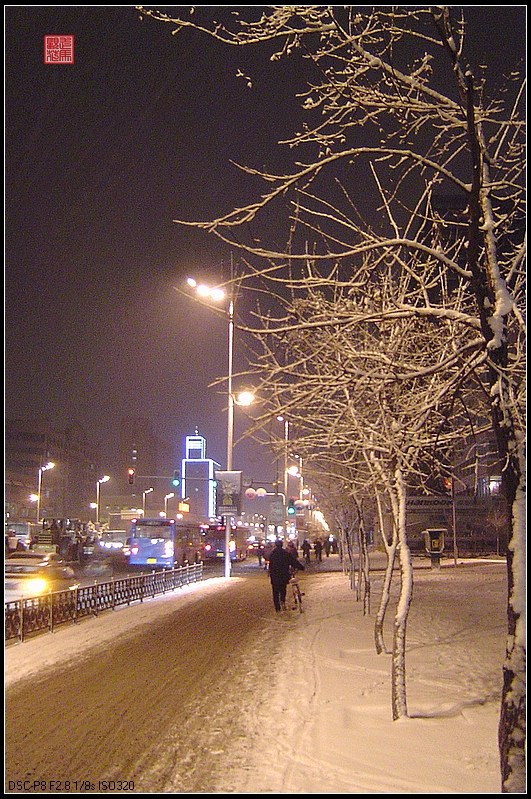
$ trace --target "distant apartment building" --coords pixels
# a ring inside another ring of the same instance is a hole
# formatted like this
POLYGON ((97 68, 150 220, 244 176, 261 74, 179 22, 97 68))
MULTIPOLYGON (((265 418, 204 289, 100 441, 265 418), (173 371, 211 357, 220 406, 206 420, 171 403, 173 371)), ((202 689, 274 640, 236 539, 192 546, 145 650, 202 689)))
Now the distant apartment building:
POLYGON ((85 431, 78 423, 73 423, 64 429, 53 426, 49 419, 25 420, 14 419, 5 421, 5 506, 6 518, 16 521, 37 521, 37 499, 40 481, 40 519, 67 518, 86 520, 90 518, 90 503, 95 501, 95 487, 98 476, 98 456, 95 446, 89 441, 85 431), (39 480, 39 470, 49 462, 54 462, 54 468, 42 472, 39 480))
MULTIPOLYGON (((180 465, 181 453, 172 452, 172 448, 155 435, 152 423, 146 418, 122 419, 116 445, 103 463, 96 448, 80 424, 74 423, 65 428, 54 426, 49 419, 9 420, 5 423, 5 518, 12 521, 37 521, 37 497, 39 485, 39 469, 50 461, 54 462, 55 467, 42 473, 40 519, 66 518, 79 519, 84 522, 96 520, 96 500, 100 499, 99 522, 107 522, 109 513, 126 508, 142 507, 143 498, 147 503, 147 510, 156 515, 164 508, 164 496, 172 491, 171 478, 174 469, 180 465), (134 485, 129 484, 127 470, 131 467, 135 469, 134 485), (98 481, 106 474, 111 479, 98 487, 98 481), (143 492, 152 485, 154 490, 144 497, 143 492)), ((175 497, 173 510, 177 509, 179 497, 175 497)))
POLYGON ((179 465, 180 455, 172 451, 172 448, 155 433, 152 422, 145 417, 131 417, 120 420, 118 447, 113 465, 116 480, 108 486, 106 493, 109 510, 116 512, 121 510, 145 507, 146 515, 157 516, 164 508, 164 496, 173 491, 171 481, 174 469, 179 465), (134 475, 130 483, 129 469, 134 470, 134 475), (153 491, 146 493, 151 487, 153 491))

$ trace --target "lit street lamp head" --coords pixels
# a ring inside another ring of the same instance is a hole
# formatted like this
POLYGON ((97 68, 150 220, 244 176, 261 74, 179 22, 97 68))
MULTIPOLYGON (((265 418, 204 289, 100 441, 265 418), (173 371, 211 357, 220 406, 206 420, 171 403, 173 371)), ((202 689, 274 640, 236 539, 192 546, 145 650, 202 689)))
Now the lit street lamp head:
POLYGON ((253 403, 255 399, 255 395, 250 391, 241 391, 236 395, 235 400, 236 404, 240 406, 249 406, 253 403))
POLYGON ((186 282, 189 287, 195 290, 199 297, 203 299, 209 299, 215 302, 219 302, 226 298, 226 293, 220 287, 211 287, 206 284, 199 283, 193 278, 189 277, 186 282))

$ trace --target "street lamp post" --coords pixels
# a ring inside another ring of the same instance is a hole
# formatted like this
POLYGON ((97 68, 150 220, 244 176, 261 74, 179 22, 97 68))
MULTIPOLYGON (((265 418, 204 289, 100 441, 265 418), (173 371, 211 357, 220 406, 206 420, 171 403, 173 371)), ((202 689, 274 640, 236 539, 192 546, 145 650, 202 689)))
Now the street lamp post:
POLYGON ((234 303, 232 297, 229 302, 228 317, 228 417, 227 440, 227 470, 232 472, 233 466, 233 449, 234 427, 234 405, 235 401, 232 389, 233 365, 234 333, 234 303))
POLYGON ((146 507, 146 495, 154 491, 154 487, 151 487, 143 491, 143 517, 145 517, 146 507))
MULTIPOLYGON (((233 464, 234 411, 234 398, 232 389, 233 367, 234 332, 234 301, 232 295, 229 299, 228 312, 228 375, 227 390, 228 394, 227 431, 227 470, 232 472, 233 464)), ((217 301, 225 299, 225 292, 219 288, 211 288, 203 284, 198 284, 196 280, 188 277, 187 282, 202 299, 217 301)), ((224 573, 225 577, 230 577, 231 568, 230 553, 230 534, 231 530, 230 517, 225 517, 224 573)), ((232 261, 231 263, 231 280, 232 278, 232 261)))
POLYGON ((290 467, 287 471, 287 473, 293 476, 298 478, 299 484, 298 492, 300 501, 303 497, 304 482, 302 462, 302 456, 292 456, 297 458, 299 462, 299 465, 290 467))
POLYGON ((166 518, 167 516, 167 506, 168 500, 174 497, 175 493, 173 492, 166 495, 165 494, 164 501, 164 512, 166 518))
MULTIPOLYGON (((234 328, 234 300, 232 296, 229 299, 229 303, 227 312, 228 316, 228 367, 227 390, 228 397, 227 432, 227 470, 232 472, 233 460, 234 413, 234 397, 232 388, 233 370, 234 328)), ((226 298, 225 292, 219 287, 212 288, 204 284, 198 284, 194 278, 188 278, 187 283, 198 295, 203 300, 217 302, 226 298)))
POLYGON ((43 472, 54 468, 55 465, 56 464, 50 461, 44 466, 39 467, 38 476, 38 482, 37 505, 37 524, 41 523, 40 522, 41 501, 42 485, 42 476, 43 472))
POLYGON ((289 435, 289 421, 280 415, 281 416, 277 416, 277 420, 284 423, 284 459, 283 478, 284 494, 286 498, 288 495, 288 457, 289 435))
MULTIPOLYGON (((233 362, 234 340, 234 297, 230 294, 227 312, 228 318, 228 366, 227 389, 227 471, 233 471, 234 425, 234 404, 250 405, 254 399, 252 392, 241 392, 236 400, 233 393, 233 362)), ((195 290, 201 300, 217 302, 226 298, 225 292, 219 287, 212 288, 204 284, 198 284, 194 278, 187 278, 187 285, 195 290)), ((225 577, 230 577, 231 566, 230 555, 230 517, 225 517, 225 545, 224 556, 225 566, 224 571, 225 577)), ((232 293, 233 267, 231 258, 231 291, 232 293)))
POLYGON ((100 485, 110 480, 110 475, 105 475, 97 481, 96 484, 96 524, 99 524, 100 506, 100 485))

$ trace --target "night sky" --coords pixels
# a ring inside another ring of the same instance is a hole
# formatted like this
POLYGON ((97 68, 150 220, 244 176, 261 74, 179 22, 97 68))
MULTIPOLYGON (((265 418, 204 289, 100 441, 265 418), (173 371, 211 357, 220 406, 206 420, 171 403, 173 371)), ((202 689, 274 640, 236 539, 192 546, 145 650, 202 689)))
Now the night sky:
MULTIPOLYGON (((172 37, 170 26, 139 18, 133 6, 5 7, 6 129, 5 334, 6 417, 13 418, 47 417, 60 428, 77 419, 102 447, 103 458, 110 457, 122 417, 149 417, 157 434, 175 448, 176 461, 182 456, 183 437, 198 428, 208 441, 208 456, 226 464, 226 397, 208 384, 227 370, 227 322, 175 292, 188 275, 208 276, 214 283, 229 275, 230 251, 211 237, 174 224, 173 219, 208 219, 252 198, 256 185, 230 164, 230 159, 256 167, 283 168, 289 155, 275 143, 298 128, 296 64, 287 69, 283 63, 259 59, 247 49, 223 48, 189 30, 172 37), (43 63, 44 34, 74 34, 76 63, 56 66, 43 63), (251 90, 236 74, 239 68, 254 79, 251 90)), ((477 47, 501 66, 505 55, 525 52, 525 6, 475 8, 485 24, 477 47)), ((253 477, 269 479, 272 455, 249 444, 236 446, 233 465, 253 477)), ((244 354, 236 336, 235 369, 244 368, 244 354)), ((237 408, 236 438, 244 423, 237 408)))

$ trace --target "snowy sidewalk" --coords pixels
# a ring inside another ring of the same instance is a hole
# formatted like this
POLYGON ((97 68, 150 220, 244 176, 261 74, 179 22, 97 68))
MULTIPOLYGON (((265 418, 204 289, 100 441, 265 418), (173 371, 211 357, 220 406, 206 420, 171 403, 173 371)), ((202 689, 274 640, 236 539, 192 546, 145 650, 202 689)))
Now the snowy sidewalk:
MULTIPOLYGON (((290 629, 282 650, 272 665, 276 687, 268 693, 268 701, 260 706, 256 722, 263 732, 259 747, 262 767, 241 780, 233 773, 229 791, 297 793, 500 793, 500 783, 497 735, 505 638, 506 566, 500 561, 446 564, 440 571, 416 570, 413 601, 408 626, 406 663, 409 718, 393 722, 391 715, 390 655, 375 653, 373 629, 382 576, 373 572, 371 616, 365 618, 346 577, 340 573, 313 574, 306 584, 305 613, 283 620, 290 629)), ((393 604, 386 618, 386 646, 392 647, 393 604)))

